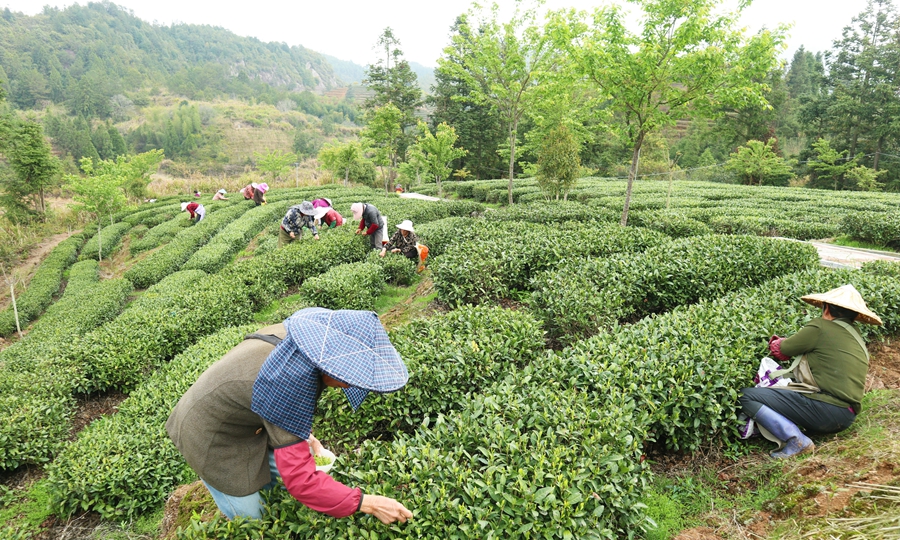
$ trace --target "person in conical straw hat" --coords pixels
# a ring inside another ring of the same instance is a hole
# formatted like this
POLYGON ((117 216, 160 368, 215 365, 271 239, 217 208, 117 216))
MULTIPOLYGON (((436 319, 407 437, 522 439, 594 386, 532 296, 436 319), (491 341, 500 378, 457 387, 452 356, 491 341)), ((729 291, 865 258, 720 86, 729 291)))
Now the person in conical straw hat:
POLYGON ((821 316, 810 321, 797 333, 787 338, 773 336, 769 341, 770 354, 784 365, 791 363, 787 369, 775 372, 770 376, 789 377, 792 382, 787 386, 744 388, 740 400, 743 413, 755 421, 763 435, 780 445, 770 456, 777 458, 783 458, 814 450, 815 446, 806 434, 828 434, 842 431, 851 425, 860 411, 869 360, 867 348, 854 323, 882 325, 881 319, 869 309, 859 292, 850 283, 824 293, 804 296, 800 299, 823 310, 821 316))
POLYGON ((400 501, 373 493, 384 487, 371 485, 365 494, 361 487, 349 487, 316 468, 315 456, 328 454, 321 442, 311 433, 319 397, 330 387, 341 389, 355 412, 369 393, 396 392, 407 384, 409 376, 406 366, 374 312, 309 308, 298 311, 280 324, 268 326, 250 335, 208 368, 181 397, 165 424, 166 431, 191 468, 196 472, 227 519, 239 517, 260 519, 266 511, 262 492, 283 488, 306 507, 339 519, 361 512, 373 515, 384 523, 405 522, 414 515, 400 501))

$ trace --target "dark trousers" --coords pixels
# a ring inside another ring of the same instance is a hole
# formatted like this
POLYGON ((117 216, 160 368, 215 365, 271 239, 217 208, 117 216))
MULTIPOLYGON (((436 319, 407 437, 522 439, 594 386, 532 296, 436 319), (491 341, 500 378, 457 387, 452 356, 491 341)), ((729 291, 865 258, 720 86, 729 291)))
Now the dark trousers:
POLYGON ((740 400, 743 411, 747 416, 754 417, 762 405, 766 406, 784 416, 807 432, 815 434, 826 434, 839 432, 850 426, 857 416, 847 408, 812 399, 801 393, 788 390, 779 390, 775 388, 753 388, 743 388, 740 400))

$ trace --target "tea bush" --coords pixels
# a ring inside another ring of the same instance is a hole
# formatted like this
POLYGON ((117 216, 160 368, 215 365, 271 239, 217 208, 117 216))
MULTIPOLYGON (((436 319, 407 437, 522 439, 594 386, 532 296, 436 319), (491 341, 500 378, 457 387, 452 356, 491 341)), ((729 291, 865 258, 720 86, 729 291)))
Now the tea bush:
POLYGON ((175 404, 205 369, 242 341, 246 334, 254 331, 257 327, 245 326, 225 328, 189 347, 152 375, 122 402, 116 415, 104 418, 85 428, 48 468, 48 482, 52 489, 54 510, 64 515, 85 510, 98 512, 103 518, 121 521, 135 518, 143 512, 156 508, 163 502, 174 487, 191 479, 193 474, 165 431, 164 425, 175 404))
MULTIPOLYGON (((125 212, 120 216, 116 216, 119 221, 123 221, 131 224, 133 228, 138 225, 144 225, 151 228, 173 218, 181 213, 180 202, 175 204, 169 203, 165 203, 161 205, 152 205, 152 207, 137 211, 125 212)), ((141 209, 148 205, 141 205, 141 209)))
POLYGON ((361 261, 372 251, 367 239, 354 234, 355 229, 348 227, 340 227, 322 235, 320 241, 296 242, 283 247, 231 265, 226 268, 219 274, 226 283, 241 290, 251 301, 255 309, 267 305, 291 287, 298 286, 309 277, 317 276, 340 264, 361 261))
POLYGON ((861 268, 862 271, 868 273, 888 277, 893 277, 900 280, 900 262, 894 262, 881 260, 864 263, 861 268))
POLYGON ((247 210, 245 205, 235 205, 212 213, 211 211, 203 220, 177 234, 174 239, 164 247, 152 253, 125 272, 124 277, 128 279, 139 289, 143 289, 156 283, 168 275, 180 269, 183 264, 194 254, 197 249, 204 245, 223 228, 247 210))
POLYGON ((444 253, 449 245, 454 242, 467 240, 475 237, 484 226, 485 222, 479 219, 463 217, 449 217, 424 224, 416 227, 416 233, 419 241, 429 247, 429 258, 431 259, 444 253))
POLYGON ((481 393, 494 382, 519 369, 543 354, 543 336, 539 324, 526 312, 484 307, 464 307, 446 314, 412 322, 390 333, 391 341, 404 360, 410 375, 410 381, 402 391, 385 395, 370 394, 356 414, 350 410, 342 394, 324 393, 318 408, 322 415, 316 426, 317 436, 332 443, 338 442, 351 447, 368 438, 389 437, 398 431, 412 432, 426 417, 460 409, 472 394, 481 393))
POLYGON ((669 313, 642 320, 630 326, 620 326, 581 342, 560 353, 560 365, 569 365, 564 371, 549 365, 534 376, 538 379, 555 381, 568 378, 568 384, 593 392, 603 401, 606 390, 596 389, 597 381, 614 381, 652 415, 651 438, 669 449, 691 451, 718 435, 733 433, 739 388, 753 385, 752 378, 760 358, 767 353, 767 337, 771 335, 791 335, 800 329, 805 322, 820 315, 819 310, 799 300, 802 295, 823 291, 852 282, 865 299, 869 307, 883 318, 885 327, 856 325, 866 338, 890 335, 900 329, 900 282, 891 278, 852 271, 820 269, 775 278, 757 287, 744 289, 711 301, 678 308, 669 313))
POLYGON ((228 264, 233 256, 242 249, 267 225, 273 221, 279 221, 289 206, 288 201, 272 203, 254 208, 246 212, 239 218, 229 224, 208 243, 191 255, 182 268, 186 270, 193 269, 203 270, 208 273, 216 273, 228 264))
POLYGON ((73 266, 65 293, 34 325, 25 338, 9 346, 0 353, 0 412, 7 421, 0 423, 0 469, 12 469, 26 463, 35 464, 45 463, 54 455, 67 438, 70 418, 74 408, 72 385, 78 378, 78 372, 72 365, 64 361, 72 345, 79 337, 114 317, 120 312, 132 290, 131 283, 123 279, 98 282, 97 261, 84 261, 73 266))
POLYGON ((152 227, 139 239, 133 240, 129 246, 129 251, 132 257, 141 253, 155 248, 162 244, 169 242, 180 232, 184 229, 191 226, 191 222, 187 219, 183 213, 179 213, 170 219, 152 227))
POLYGON ((385 526, 372 517, 360 514, 338 521, 305 508, 280 489, 269 493, 269 510, 262 520, 196 523, 176 536, 181 539, 224 538, 233 535, 270 539, 294 536, 306 538, 356 537, 361 538, 447 538, 470 539, 535 537, 544 538, 592 538, 611 539, 635 537, 645 524, 639 501, 650 471, 641 463, 641 444, 645 413, 629 399, 616 400, 599 407, 578 389, 552 389, 528 385, 526 379, 515 379, 488 387, 472 396, 458 411, 426 418, 415 435, 400 435, 392 442, 366 441, 357 452, 344 453, 335 477, 351 485, 359 485, 363 491, 396 498, 415 513, 408 523, 385 526))
POLYGON ((128 222, 119 222, 105 227, 97 234, 90 238, 84 246, 79 256, 79 260, 96 259, 101 255, 104 258, 109 256, 119 245, 122 238, 132 227, 128 222), (100 248, 102 244, 102 254, 98 253, 100 248))
POLYGON ((711 229, 704 223, 689 217, 683 213, 659 211, 660 212, 647 212, 631 214, 629 219, 631 224, 659 231, 668 236, 674 238, 678 238, 711 234, 711 229))
POLYGON ((707 236, 685 238, 650 248, 640 254, 621 254, 587 261, 569 260, 550 271, 540 274, 533 279, 531 306, 538 318, 543 321, 550 337, 562 343, 573 343, 617 322, 632 320, 704 299, 712 299, 734 290, 755 285, 774 277, 818 266, 818 252, 813 246, 797 242, 749 236, 707 236))
POLYGON ((380 267, 385 279, 386 283, 398 286, 408 286, 414 281, 416 276, 417 260, 411 260, 401 254, 395 254, 388 252, 384 257, 380 257, 379 252, 371 251, 366 259, 366 262, 380 267))
POLYGON ((100 278, 99 272, 100 270, 98 261, 92 259, 90 260, 80 261, 72 265, 68 271, 65 288, 64 295, 80 291, 97 283, 100 278))
POLYGON ((454 243, 443 255, 436 257, 431 266, 435 287, 440 299, 452 305, 468 303, 476 304, 514 297, 517 292, 530 290, 530 276, 557 265, 563 257, 597 257, 625 251, 642 251, 648 247, 662 242, 668 238, 658 232, 634 227, 626 228, 610 224, 570 222, 553 227, 523 222, 486 223, 478 238, 454 243))
POLYGON ((309 305, 333 309, 373 310, 377 298, 383 289, 385 282, 385 277, 380 266, 376 264, 364 262, 342 264, 335 266, 319 276, 308 277, 301 285, 299 290, 300 298, 309 305))
POLYGON ((501 221, 524 222, 541 224, 556 223, 571 221, 598 221, 612 223, 617 222, 619 217, 615 212, 601 208, 595 208, 576 202, 553 201, 547 202, 520 204, 494 211, 485 212, 485 219, 491 221, 501 221))
POLYGON ((845 215, 841 223, 841 231, 853 239, 881 246, 900 248, 900 212, 893 211, 889 213, 865 211, 861 211, 845 215))
POLYGON ((84 371, 84 379, 78 383, 78 391, 103 391, 111 389, 129 390, 141 381, 149 369, 160 365, 200 338, 227 326, 247 323, 251 315, 250 302, 244 291, 225 280, 211 279, 203 271, 189 270, 173 274, 147 290, 117 318, 89 333, 72 348, 71 360, 84 371))
MULTIPOLYGON (((20 324, 23 329, 31 321, 41 314, 51 303, 54 295, 59 291, 64 271, 75 261, 78 251, 86 241, 83 234, 76 234, 61 242, 52 250, 42 262, 29 282, 25 291, 18 295, 16 302, 20 324)), ((16 331, 15 315, 11 301, 9 307, 0 312, 0 336, 7 337, 16 331)))

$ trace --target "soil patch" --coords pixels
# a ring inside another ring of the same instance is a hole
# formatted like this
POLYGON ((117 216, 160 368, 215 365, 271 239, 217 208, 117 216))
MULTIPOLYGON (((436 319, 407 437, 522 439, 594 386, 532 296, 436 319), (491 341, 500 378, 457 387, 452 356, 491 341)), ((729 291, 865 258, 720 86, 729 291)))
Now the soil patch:
POLYGON ((69 439, 74 441, 79 432, 98 418, 116 413, 118 411, 118 407, 128 396, 120 392, 113 391, 107 393, 87 396, 78 400, 76 412, 73 416, 69 439))

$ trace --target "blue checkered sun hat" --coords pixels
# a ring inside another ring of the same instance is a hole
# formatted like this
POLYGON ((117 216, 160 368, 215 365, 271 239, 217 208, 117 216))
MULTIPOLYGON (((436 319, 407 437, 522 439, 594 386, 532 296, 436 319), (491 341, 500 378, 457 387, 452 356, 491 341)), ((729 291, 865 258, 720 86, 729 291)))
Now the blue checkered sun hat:
POLYGON ((369 391, 388 393, 402 388, 408 380, 408 372, 401 358, 390 342, 386 332, 374 312, 346 310, 334 311, 322 308, 307 308, 297 312, 283 322, 288 335, 270 354, 261 368, 253 387, 251 409, 269 422, 305 440, 310 435, 318 385, 318 371, 323 373, 350 386, 343 391, 354 410, 360 406, 369 391))

